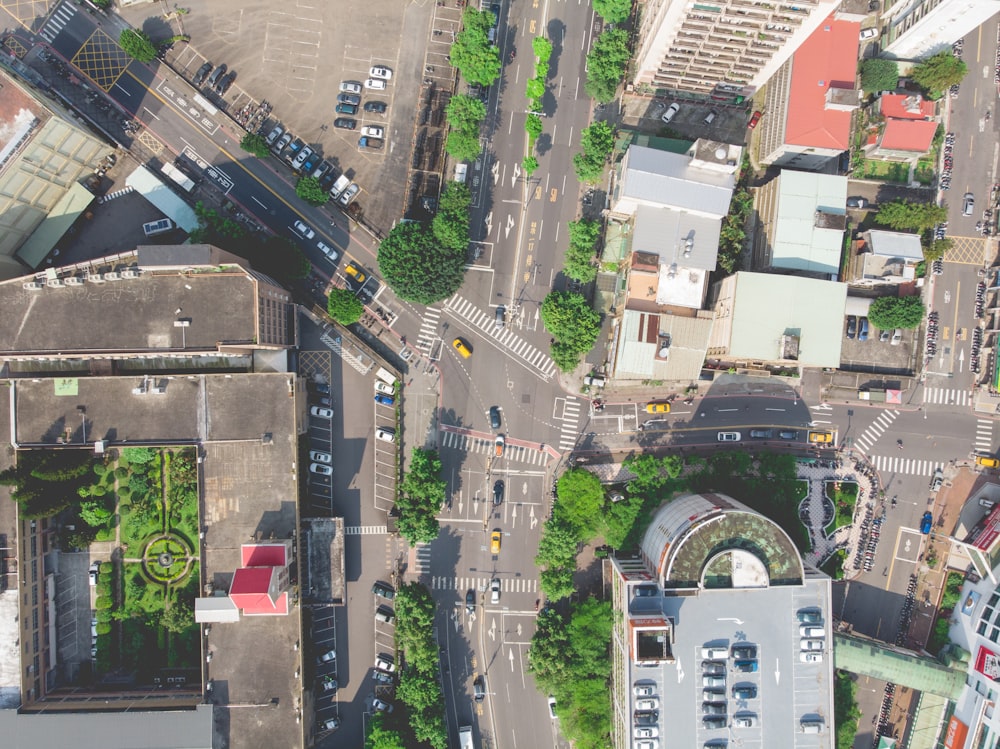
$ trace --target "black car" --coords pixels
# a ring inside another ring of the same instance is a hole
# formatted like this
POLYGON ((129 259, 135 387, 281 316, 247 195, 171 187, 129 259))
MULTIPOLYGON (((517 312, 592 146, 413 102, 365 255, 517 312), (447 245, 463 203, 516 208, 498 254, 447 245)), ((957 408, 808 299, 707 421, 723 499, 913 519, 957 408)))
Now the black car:
POLYGON ((863 209, 867 207, 868 203, 866 198, 858 196, 847 197, 846 205, 848 208, 863 209))
POLYGON ((372 594, 391 600, 395 598, 395 589, 390 585, 380 581, 378 581, 373 584, 372 589, 372 594))
POLYGON ((357 123, 355 120, 347 118, 336 118, 333 124, 335 128, 351 130, 356 130, 357 123))
POLYGON ((760 439, 770 439, 774 436, 772 430, 755 430, 751 429, 750 432, 750 437, 760 439))
POLYGON ((498 26, 500 21, 500 17, 501 7, 499 3, 494 3, 490 5, 490 9, 494 17, 494 26, 498 26))
POLYGON ((756 646, 749 644, 738 644, 732 646, 732 655, 734 659, 756 659, 756 646))
POLYGON ((504 494, 504 484, 503 480, 497 480, 494 485, 493 490, 493 505, 499 505, 502 503, 504 494))
POLYGON ((474 690, 474 698, 475 702, 483 702, 485 695, 485 686, 483 676, 479 674, 473 682, 474 690))
POLYGON ((780 431, 779 434, 779 438, 783 440, 798 440, 798 435, 797 431, 780 431))
POLYGON ((387 106, 384 102, 378 101, 369 101, 364 104, 364 112, 384 114, 387 110, 387 106))
POLYGON ((225 94, 231 86, 235 79, 237 74, 233 69, 228 74, 219 81, 216 87, 216 93, 220 95, 220 96, 225 94))
POLYGON ((207 85, 211 87, 215 86, 218 81, 225 73, 227 69, 227 64, 222 64, 215 69, 215 70, 207 80, 207 85))
POLYGON ((317 382, 314 386, 317 393, 325 395, 330 395, 330 389, 329 384, 325 383, 321 383, 317 382))
POLYGON ((501 426, 501 420, 500 411, 497 406, 492 406, 489 410, 489 417, 491 428, 495 429, 499 429, 501 426))
POLYGON ((475 593, 473 589, 468 589, 465 600, 466 604, 466 609, 468 613, 474 612, 475 606, 475 593))
POLYGON ((361 101, 361 97, 355 94, 341 93, 337 97, 337 102, 343 104, 360 105, 361 101))
POLYGON ((358 106, 353 104, 344 103, 336 104, 335 111, 340 114, 346 114, 353 115, 357 114, 358 110, 358 106))
POLYGON ((213 65, 209 62, 205 62, 197 71, 193 79, 193 85, 198 86, 202 84, 212 69, 213 65))

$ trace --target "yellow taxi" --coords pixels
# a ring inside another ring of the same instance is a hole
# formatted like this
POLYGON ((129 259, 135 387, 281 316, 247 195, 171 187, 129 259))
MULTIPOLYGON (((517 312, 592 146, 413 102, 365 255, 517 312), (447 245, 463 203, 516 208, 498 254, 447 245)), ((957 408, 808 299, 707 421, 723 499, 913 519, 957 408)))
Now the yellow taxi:
POLYGON ((355 263, 351 262, 346 266, 345 271, 346 274, 351 277, 356 284, 363 284, 366 280, 366 275, 355 263))
POLYGON ((458 337, 453 340, 453 345, 457 352, 464 358, 469 358, 472 353, 471 349, 465 340, 460 337, 458 337))
POLYGON ((830 443, 833 439, 832 433, 826 432, 814 432, 810 431, 808 435, 808 441, 811 443, 830 443))
POLYGON ((670 404, 664 401, 654 401, 646 404, 645 409, 648 414, 669 413, 671 409, 670 404))
POLYGON ((993 456, 981 455, 977 455, 975 459, 976 465, 987 468, 996 468, 1000 467, 1000 460, 993 456))
POLYGON ((491 533, 491 544, 490 546, 492 554, 498 554, 500 550, 501 546, 501 532, 498 530, 496 530, 491 533))

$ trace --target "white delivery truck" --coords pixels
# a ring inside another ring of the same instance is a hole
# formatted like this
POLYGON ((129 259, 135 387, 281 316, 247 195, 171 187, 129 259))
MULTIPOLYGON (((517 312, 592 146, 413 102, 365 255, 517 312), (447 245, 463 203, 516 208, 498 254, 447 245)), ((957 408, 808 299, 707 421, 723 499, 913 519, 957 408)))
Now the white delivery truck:
POLYGON ((379 367, 376 373, 376 376, 390 386, 395 386, 397 379, 392 373, 384 368, 379 367))
POLYGON ((461 726, 459 729, 460 749, 474 749, 472 726, 461 726))
POLYGON ((351 184, 351 180, 346 175, 342 174, 337 179, 330 191, 331 200, 336 201, 347 188, 351 184))

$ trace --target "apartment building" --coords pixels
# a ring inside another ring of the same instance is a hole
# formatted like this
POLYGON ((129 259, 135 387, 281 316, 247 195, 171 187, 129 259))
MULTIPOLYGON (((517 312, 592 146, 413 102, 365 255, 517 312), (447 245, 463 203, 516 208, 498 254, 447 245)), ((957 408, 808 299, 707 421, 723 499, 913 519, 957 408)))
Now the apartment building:
POLYGON ((888 2, 882 17, 880 41, 882 56, 902 60, 920 60, 941 51, 949 50, 953 42, 971 32, 984 23, 998 12, 998 3, 994 0, 903 0, 894 4, 888 2))

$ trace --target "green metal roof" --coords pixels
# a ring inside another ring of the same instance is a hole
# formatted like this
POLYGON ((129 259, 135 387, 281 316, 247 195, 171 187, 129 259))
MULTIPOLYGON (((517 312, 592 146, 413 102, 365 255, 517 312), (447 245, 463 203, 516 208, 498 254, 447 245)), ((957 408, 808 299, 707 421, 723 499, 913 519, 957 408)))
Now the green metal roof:
POLYGON ((38 227, 15 254, 32 269, 36 269, 80 216, 96 198, 88 189, 79 183, 74 183, 56 203, 38 227))
POLYGON ((966 680, 966 670, 956 670, 945 666, 932 659, 921 656, 870 640, 838 633, 834 633, 834 668, 844 670, 941 696, 956 701, 963 690, 966 680))

